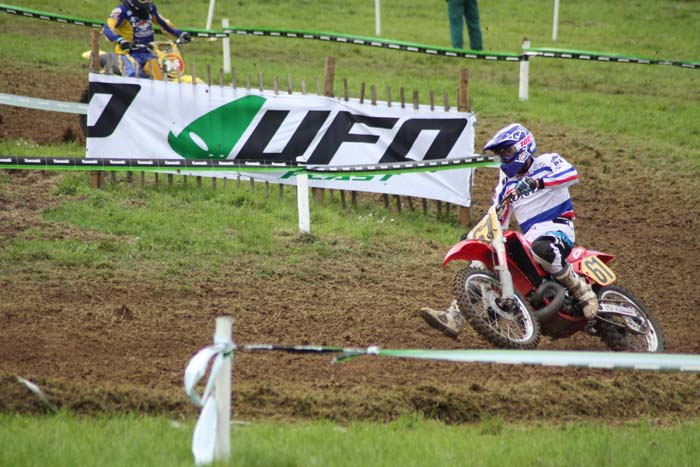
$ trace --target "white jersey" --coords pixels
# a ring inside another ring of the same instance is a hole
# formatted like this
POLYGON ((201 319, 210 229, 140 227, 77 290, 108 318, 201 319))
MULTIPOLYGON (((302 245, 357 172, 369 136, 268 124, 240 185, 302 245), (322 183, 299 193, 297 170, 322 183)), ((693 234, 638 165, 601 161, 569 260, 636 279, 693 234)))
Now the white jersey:
POLYGON ((495 190, 494 203, 498 203, 511 192, 517 183, 524 175, 534 179, 542 179, 544 183, 544 188, 532 192, 524 196, 516 196, 507 206, 502 218, 504 228, 508 226, 511 214, 513 213, 526 239, 531 242, 536 238, 548 231, 560 230, 569 236, 572 242, 575 242, 573 227, 574 211, 568 188, 578 182, 578 175, 576 169, 557 153, 548 153, 535 158, 526 173, 513 177, 507 177, 502 171, 500 180, 495 190))

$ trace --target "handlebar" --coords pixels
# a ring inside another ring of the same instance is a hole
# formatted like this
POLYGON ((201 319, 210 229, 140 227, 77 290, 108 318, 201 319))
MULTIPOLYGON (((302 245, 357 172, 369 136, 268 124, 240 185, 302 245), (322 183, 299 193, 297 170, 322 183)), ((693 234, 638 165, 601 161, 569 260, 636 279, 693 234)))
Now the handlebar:
POLYGON ((148 50, 149 52, 153 52, 154 48, 153 44, 161 42, 171 42, 178 46, 186 43, 190 43, 192 41, 191 37, 189 40, 183 40, 180 36, 178 38, 172 41, 154 41, 150 43, 146 44, 135 44, 131 43, 129 48, 129 52, 148 50))
POLYGON ((183 44, 192 42, 193 38, 190 36, 188 40, 184 40, 181 35, 173 42, 177 45, 181 45, 183 44))
POLYGON ((512 190, 507 196, 503 198, 500 203, 496 206, 496 211, 503 209, 506 205, 508 203, 513 199, 514 193, 512 190))
POLYGON ((134 51, 147 50, 152 52, 153 51, 153 47, 151 43, 147 44, 130 44, 129 51, 130 52, 134 51))

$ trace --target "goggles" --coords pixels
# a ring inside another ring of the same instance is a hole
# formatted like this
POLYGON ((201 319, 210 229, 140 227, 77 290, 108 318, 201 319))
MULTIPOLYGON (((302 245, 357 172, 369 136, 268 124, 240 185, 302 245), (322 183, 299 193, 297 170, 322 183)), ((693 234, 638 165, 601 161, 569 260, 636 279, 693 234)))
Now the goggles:
POLYGON ((516 147, 518 145, 512 145, 505 148, 499 149, 495 149, 494 152, 505 162, 511 162, 516 156, 518 151, 516 147))

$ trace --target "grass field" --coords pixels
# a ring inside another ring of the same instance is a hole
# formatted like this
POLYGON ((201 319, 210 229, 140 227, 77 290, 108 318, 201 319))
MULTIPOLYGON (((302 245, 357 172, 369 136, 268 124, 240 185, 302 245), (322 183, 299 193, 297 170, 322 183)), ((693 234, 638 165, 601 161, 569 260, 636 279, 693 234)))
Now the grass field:
MULTIPOLYGON (((333 205, 313 206, 315 242, 296 241, 294 199, 290 189, 283 200, 265 201, 262 193, 169 189, 142 191, 126 185, 102 191, 88 189, 86 175, 65 175, 56 187, 57 203, 41 215, 53 228, 26 230, 0 249, 0 269, 18 277, 40 277, 52 268, 78 271, 99 279, 128 274, 138 263, 141 273, 175 281, 183 274, 212 274, 233 254, 249 261, 251 274, 269 278, 283 264, 302 282, 309 270, 294 267, 310 258, 342 258, 346 255, 383 255, 382 243, 400 243, 409 255, 418 238, 444 246, 457 236, 461 228, 453 222, 438 223, 418 215, 394 218, 377 207, 366 206, 349 216, 333 205), (65 226, 89 233, 88 239, 66 241, 54 226, 65 226)), ((530 101, 518 102, 518 64, 463 60, 347 45, 276 38, 233 37, 232 58, 239 78, 263 72, 267 89, 275 76, 292 76, 296 84, 322 76, 325 55, 337 58, 336 93, 341 79, 348 78, 352 96, 358 94, 361 81, 377 86, 381 100, 386 86, 419 90, 424 100, 430 90, 454 96, 460 68, 469 68, 473 105, 481 122, 496 128, 515 120, 551 130, 541 142, 558 141, 557 134, 575 135, 595 146, 626 147, 624 156, 644 167, 659 167, 680 174, 697 174, 700 162, 700 71, 673 67, 542 59, 531 60, 530 101)), ((698 423, 647 419, 629 424, 512 425, 493 418, 474 425, 447 426, 419 415, 384 424, 356 423, 341 425, 322 420, 291 425, 267 422, 233 426, 233 465, 640 465, 698 465, 700 448, 698 423)), ((535 47, 558 47, 688 61, 700 61, 700 1, 564 1, 560 12, 559 41, 551 41, 551 2, 509 0, 480 3, 485 48, 493 51, 516 52, 526 35, 535 47)), ((0 465, 191 465, 192 419, 181 421, 128 414, 82 417, 65 412, 52 417, 0 413, 0 465)), ((374 2, 356 0, 319 3, 306 0, 265 0, 253 2, 217 1, 214 24, 229 16, 232 25, 329 31, 374 36, 374 2)), ((0 61, 26 74, 43 73, 62 75, 83 73, 81 53, 87 49, 89 29, 6 15, 0 15, 0 61)), ((382 37, 441 46, 449 46, 445 1, 382 1, 382 37)), ((112 5, 101 1, 23 0, 18 6, 92 19, 106 18, 112 5)), ((204 28, 208 1, 163 0, 157 6, 182 28, 204 28)), ((0 139, 0 155, 84 155, 84 147, 78 143, 41 146, 26 140, 0 139)), ((188 60, 200 69, 222 67, 221 41, 196 40, 186 51, 188 60)), ((8 176, 0 172, 0 195, 13 189, 8 176)), ((552 147, 565 153, 575 148, 552 147)))
MULTIPOLYGON (((586 465, 605 466, 696 466, 700 448, 696 440, 700 434, 698 423, 672 423, 661 427, 652 421, 602 428, 593 424, 564 424, 560 426, 531 426, 507 425, 497 419, 491 419, 474 426, 450 426, 416 417, 405 417, 391 423, 381 424, 355 423, 345 426, 323 421, 290 425, 269 423, 235 424, 232 430, 232 462, 225 465, 248 466, 414 466, 418 467, 531 465, 542 466, 586 465)), ((167 419, 129 415, 85 419, 64 413, 53 416, 31 417, 0 415, 0 441, 4 447, 0 455, 1 465, 26 465, 130 467, 141 465, 191 466, 188 445, 193 429, 192 424, 167 419)))

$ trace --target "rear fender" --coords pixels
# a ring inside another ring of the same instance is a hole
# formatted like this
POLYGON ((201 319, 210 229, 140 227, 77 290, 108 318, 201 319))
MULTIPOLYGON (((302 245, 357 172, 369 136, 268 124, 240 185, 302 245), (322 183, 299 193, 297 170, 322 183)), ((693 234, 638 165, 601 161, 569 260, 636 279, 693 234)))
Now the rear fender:
POLYGON ((588 278, 589 282, 593 282, 603 286, 610 285, 616 281, 616 274, 606 265, 614 259, 613 255, 593 250, 589 250, 583 247, 575 247, 567 258, 576 273, 580 275, 588 278))

